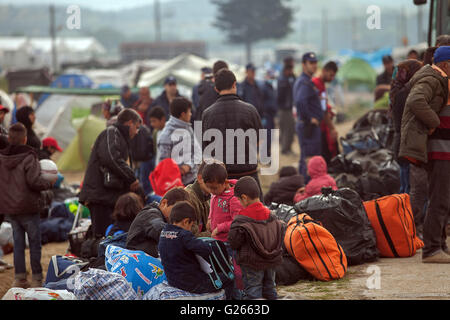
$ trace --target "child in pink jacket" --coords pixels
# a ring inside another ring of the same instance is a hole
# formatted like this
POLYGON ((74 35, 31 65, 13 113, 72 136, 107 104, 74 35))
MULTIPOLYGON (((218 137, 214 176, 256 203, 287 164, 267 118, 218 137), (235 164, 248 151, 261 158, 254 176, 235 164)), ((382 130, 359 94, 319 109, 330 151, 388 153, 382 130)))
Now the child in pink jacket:
POLYGON ((308 165, 308 173, 311 178, 310 182, 304 188, 300 188, 294 197, 294 203, 297 203, 303 200, 312 196, 321 194, 321 189, 324 187, 332 187, 334 191, 338 189, 335 180, 331 176, 327 174, 327 166, 326 162, 322 156, 314 156, 309 160, 308 165))
POLYGON ((212 163, 206 165, 203 172, 203 179, 206 186, 208 188, 212 195, 210 203, 210 210, 208 222, 210 229, 212 232, 211 236, 215 239, 225 242, 228 242, 228 235, 233 219, 243 208, 238 198, 234 196, 234 186, 237 180, 228 180, 227 178, 228 174, 224 166, 219 163, 212 163))

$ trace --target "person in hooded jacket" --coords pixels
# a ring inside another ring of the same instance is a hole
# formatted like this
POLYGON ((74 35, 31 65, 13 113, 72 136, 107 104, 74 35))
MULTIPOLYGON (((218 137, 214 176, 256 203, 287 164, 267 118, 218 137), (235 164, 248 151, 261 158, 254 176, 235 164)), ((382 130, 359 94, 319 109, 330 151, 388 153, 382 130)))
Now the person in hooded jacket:
POLYGON ((311 197, 315 195, 320 195, 323 187, 332 187, 333 190, 337 190, 336 181, 331 176, 327 174, 327 165, 325 159, 321 156, 313 156, 309 161, 307 165, 308 167, 308 173, 311 179, 308 183, 305 188, 300 188, 298 192, 294 195, 294 203, 297 203, 307 198, 311 197))
POLYGON ((132 160, 130 154, 130 140, 136 136, 141 123, 141 119, 138 113, 133 109, 127 108, 120 112, 116 123, 106 128, 97 138, 92 149, 79 198, 80 202, 90 209, 93 230, 95 235, 104 236, 106 229, 112 222, 112 216, 117 199, 122 195, 131 191, 143 195, 144 192, 137 179, 131 166, 132 160))
POLYGON ((41 141, 33 130, 32 128, 35 122, 36 118, 35 113, 33 108, 29 106, 22 106, 16 113, 16 117, 17 121, 23 124, 27 130, 27 145, 33 148, 38 152, 41 148, 41 141))
POLYGON ((12 287, 26 288, 30 286, 27 280, 27 275, 25 259, 25 232, 28 236, 30 255, 30 261, 32 272, 32 278, 31 287, 42 287, 43 276, 41 262, 41 245, 40 218, 39 212, 42 206, 41 191, 49 190, 57 180, 50 181, 42 177, 37 153, 33 148, 26 144, 27 138, 27 131, 24 125, 20 123, 16 123, 9 128, 8 136, 9 146, 0 151, 0 191, 1 213, 7 215, 13 228, 15 280, 12 287))

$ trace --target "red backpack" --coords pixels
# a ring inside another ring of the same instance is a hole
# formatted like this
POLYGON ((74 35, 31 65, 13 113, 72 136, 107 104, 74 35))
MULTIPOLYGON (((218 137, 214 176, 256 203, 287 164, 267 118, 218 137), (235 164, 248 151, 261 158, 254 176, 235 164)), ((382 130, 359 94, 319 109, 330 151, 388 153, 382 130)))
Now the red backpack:
POLYGON ((166 192, 175 187, 184 187, 182 181, 180 169, 174 160, 170 158, 162 160, 150 174, 149 179, 155 194, 160 196, 164 196, 166 192))

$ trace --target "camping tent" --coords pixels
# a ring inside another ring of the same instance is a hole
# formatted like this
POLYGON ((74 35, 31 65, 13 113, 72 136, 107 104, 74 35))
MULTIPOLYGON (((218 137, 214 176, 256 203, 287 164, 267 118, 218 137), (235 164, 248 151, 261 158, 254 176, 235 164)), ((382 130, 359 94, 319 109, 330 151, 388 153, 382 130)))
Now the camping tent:
POLYGON ((57 164, 59 171, 64 172, 78 172, 86 170, 93 144, 100 133, 106 128, 106 121, 92 115, 88 115, 81 123, 77 129, 77 134, 70 144, 64 151, 60 158, 58 159, 57 164))
MULTIPOLYGON (((55 80, 51 83, 50 87, 57 88, 91 88, 94 86, 94 82, 88 77, 84 75, 78 74, 62 74, 55 80)), ((49 94, 43 94, 38 101, 38 108, 49 96, 49 94)))
POLYGON ((337 78, 344 83, 344 86, 348 84, 348 87, 353 88, 358 86, 363 85, 367 86, 370 90, 374 90, 376 78, 377 75, 374 69, 365 61, 361 59, 357 58, 352 58, 345 63, 340 68, 338 73, 337 78))
POLYGON ((47 129, 43 137, 51 136, 55 138, 63 149, 67 147, 75 136, 76 132, 72 125, 73 118, 87 116, 90 112, 92 105, 102 102, 102 97, 98 96, 59 95, 53 94, 43 102, 36 112, 36 122, 47 129))

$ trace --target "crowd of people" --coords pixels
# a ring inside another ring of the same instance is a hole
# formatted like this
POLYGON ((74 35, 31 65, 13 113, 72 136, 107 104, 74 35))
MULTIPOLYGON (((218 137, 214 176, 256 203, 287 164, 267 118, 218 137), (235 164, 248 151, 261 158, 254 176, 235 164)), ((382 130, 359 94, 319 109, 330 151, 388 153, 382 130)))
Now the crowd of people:
MULTIPOLYGON (((227 299, 277 299, 274 268, 281 262, 283 222, 273 216, 267 206, 274 202, 292 204, 320 193, 323 186, 337 189, 336 182, 327 173, 327 165, 339 152, 338 135, 333 123, 335 114, 327 96, 326 84, 333 81, 338 71, 338 66, 334 61, 325 62, 317 78, 318 60, 315 53, 309 52, 302 56, 302 72, 297 78, 294 74, 295 59, 287 58, 277 81, 273 70, 266 70, 263 82, 256 79, 256 67, 251 63, 246 66, 246 79, 239 83, 227 63, 221 60, 201 70, 202 80, 193 90, 191 99, 181 96, 177 88, 177 79, 172 76, 165 79, 163 92, 154 100, 148 88, 141 88, 137 96, 126 85, 122 88, 120 100, 104 102, 102 111, 108 126, 97 138, 93 146, 79 197, 80 202, 89 208, 94 237, 114 236, 118 232, 127 233, 126 248, 141 251, 160 259, 170 285, 192 293, 205 293, 217 290, 200 268, 196 254, 207 259, 213 249, 198 237, 211 237, 224 243, 228 253, 234 260, 236 280, 224 283, 227 299), (301 152, 298 167, 282 167, 278 179, 264 195, 258 176, 258 164, 250 160, 258 157, 259 148, 265 140, 271 151, 270 136, 253 144, 245 138, 245 153, 240 155, 235 143, 227 144, 227 130, 274 129, 277 115, 280 129, 280 152, 292 156, 292 144, 296 132, 301 152), (173 159, 178 166, 183 186, 172 188, 162 196, 156 195, 149 180, 150 173, 165 159, 173 159), (203 133, 214 128, 225 137, 224 146, 215 149, 217 159, 204 157, 205 150, 211 149, 215 141, 204 139, 200 142, 193 129, 194 120, 201 121, 203 133), (188 149, 179 146, 189 140, 188 149)), ((445 231, 450 211, 450 182, 449 109, 450 37, 438 38, 437 46, 428 50, 428 62, 411 58, 396 65, 390 57, 383 58, 386 70, 377 79, 378 91, 389 90, 391 110, 396 132, 395 154, 402 168, 402 192, 410 193, 416 225, 424 232, 423 262, 450 263, 445 231)), ((6 108, 0 106, 0 174, 2 211, 0 217, 7 216, 14 229, 14 250, 15 286, 28 287, 24 252, 26 232, 29 238, 32 273, 32 287, 42 286, 41 245, 37 219, 40 192, 49 189, 56 182, 43 179, 40 175, 39 161, 62 149, 51 136, 41 142, 33 130, 35 116, 32 107, 21 107, 16 114, 18 122, 6 129, 1 124, 6 108)))

